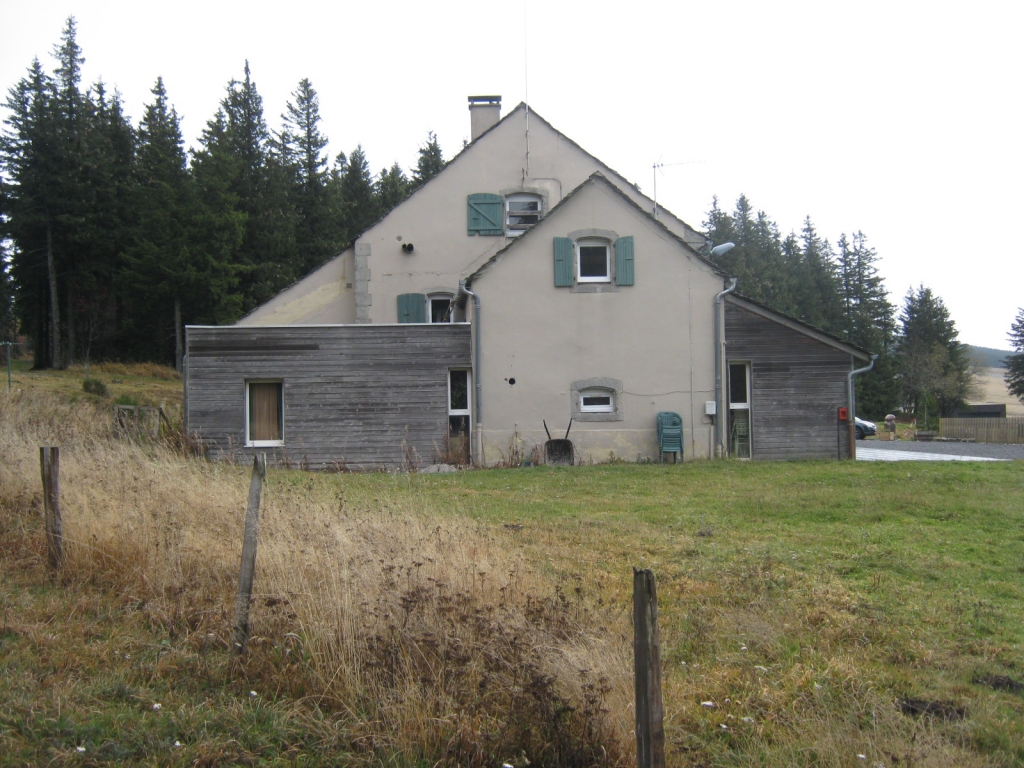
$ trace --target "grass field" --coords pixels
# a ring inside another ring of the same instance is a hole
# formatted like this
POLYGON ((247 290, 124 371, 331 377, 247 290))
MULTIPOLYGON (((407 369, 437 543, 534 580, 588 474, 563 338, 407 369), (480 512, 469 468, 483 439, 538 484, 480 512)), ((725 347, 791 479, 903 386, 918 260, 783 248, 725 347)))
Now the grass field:
POLYGON ((977 372, 978 391, 976 395, 978 402, 991 403, 1002 403, 1007 405, 1007 416, 1012 417, 1024 416, 1024 403, 1009 393, 1004 377, 1006 369, 998 368, 979 368, 977 372))
POLYGON ((651 567, 659 580, 668 764, 706 766, 1012 766, 1024 761, 1024 465, 1013 463, 712 463, 477 471, 442 475, 269 473, 263 510, 251 649, 240 661, 228 651, 248 468, 206 463, 160 444, 128 442, 113 435, 105 406, 24 387, 0 403, 0 764, 299 765, 630 765, 632 760, 631 567, 651 567), (45 443, 62 445, 62 493, 69 544, 68 566, 56 584, 44 568, 37 448, 45 443))
MULTIPOLYGON (((139 405, 162 406, 169 412, 180 411, 183 395, 183 385, 180 377, 173 369, 154 364, 95 363, 89 367, 89 378, 99 380, 108 389, 109 399, 126 398, 139 405)), ((12 391, 50 392, 70 401, 85 400, 102 405, 103 399, 84 393, 82 384, 85 377, 85 367, 80 364, 73 365, 64 370, 32 370, 32 359, 23 358, 12 360, 11 383, 12 391)), ((7 391, 7 367, 0 361, 0 391, 7 391)))

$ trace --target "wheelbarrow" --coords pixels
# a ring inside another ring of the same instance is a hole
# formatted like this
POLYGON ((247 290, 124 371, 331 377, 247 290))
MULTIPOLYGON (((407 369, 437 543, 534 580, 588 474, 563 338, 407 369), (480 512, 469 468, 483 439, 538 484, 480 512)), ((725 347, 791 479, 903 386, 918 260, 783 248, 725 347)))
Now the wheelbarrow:
POLYGON ((572 466, 574 463, 574 445, 568 438, 572 423, 571 418, 564 439, 553 439, 545 421, 547 420, 543 420, 544 426, 548 439, 545 445, 545 461, 547 465, 562 466, 572 466))

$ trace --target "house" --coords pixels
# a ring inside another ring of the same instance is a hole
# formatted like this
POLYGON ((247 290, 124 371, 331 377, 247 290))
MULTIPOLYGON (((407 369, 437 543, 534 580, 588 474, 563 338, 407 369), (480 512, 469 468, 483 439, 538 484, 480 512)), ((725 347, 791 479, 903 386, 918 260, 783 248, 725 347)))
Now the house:
POLYGON ((657 458, 656 416, 667 410, 682 416, 684 459, 729 455, 754 458, 845 457, 850 449, 836 411, 846 403, 847 375, 868 352, 734 294, 735 282, 702 254, 704 236, 642 195, 641 191, 522 104, 500 119, 500 97, 471 97, 472 141, 443 171, 358 237, 352 247, 228 328, 187 328, 186 422, 216 457, 271 449, 280 461, 367 467, 470 458, 478 465, 499 463, 545 442, 548 431, 568 428, 580 458, 657 458))
POLYGON ((1006 403, 970 403, 962 406, 953 414, 952 418, 1007 418, 1006 403))

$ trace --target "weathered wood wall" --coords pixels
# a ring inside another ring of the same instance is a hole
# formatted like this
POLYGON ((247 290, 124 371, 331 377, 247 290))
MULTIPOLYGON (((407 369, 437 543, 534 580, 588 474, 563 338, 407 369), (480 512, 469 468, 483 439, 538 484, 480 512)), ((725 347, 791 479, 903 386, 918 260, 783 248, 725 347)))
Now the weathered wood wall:
POLYGON ((413 449, 423 465, 434 462, 448 429, 448 369, 471 367, 471 330, 469 324, 407 325, 192 327, 186 329, 186 428, 201 439, 212 457, 251 462, 254 451, 266 452, 270 462, 325 469, 343 466, 354 469, 402 466, 413 449), (284 446, 271 448, 246 447, 245 384, 254 379, 283 381, 284 446))
POLYGON ((725 311, 726 360, 730 362, 749 362, 751 366, 751 424, 752 458, 766 460, 825 458, 849 458, 848 428, 838 423, 837 408, 847 405, 847 374, 854 364, 851 355, 726 300, 725 311))

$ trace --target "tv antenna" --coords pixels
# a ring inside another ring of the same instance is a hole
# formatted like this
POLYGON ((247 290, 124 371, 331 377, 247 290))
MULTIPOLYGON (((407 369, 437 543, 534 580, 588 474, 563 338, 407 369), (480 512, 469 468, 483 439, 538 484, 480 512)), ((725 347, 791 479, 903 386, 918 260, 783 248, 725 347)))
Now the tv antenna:
POLYGON ((526 4, 524 4, 524 99, 526 107, 525 113, 526 131, 525 137, 526 145, 526 169, 525 176, 530 176, 530 155, 529 132, 529 113, 528 78, 528 17, 526 4))
POLYGON ((659 170, 668 167, 673 167, 685 165, 701 164, 706 160, 695 160, 670 163, 664 163, 659 160, 652 164, 653 180, 653 216, 657 221, 658 215, 657 190, 657 178, 659 170))

